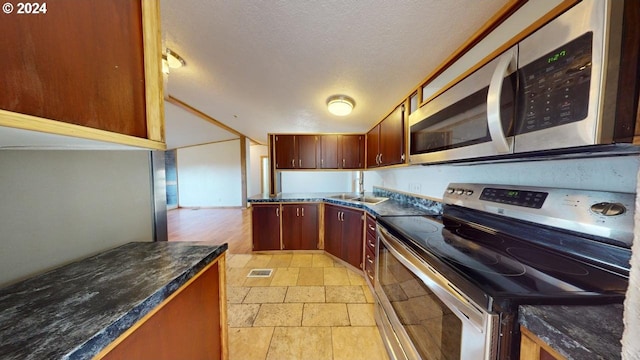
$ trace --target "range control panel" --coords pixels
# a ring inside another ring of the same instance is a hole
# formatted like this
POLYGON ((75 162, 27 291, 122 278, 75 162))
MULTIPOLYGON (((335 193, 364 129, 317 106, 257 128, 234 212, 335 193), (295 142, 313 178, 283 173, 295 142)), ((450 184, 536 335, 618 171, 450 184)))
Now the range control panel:
POLYGON ((553 188, 532 187, 486 184, 450 183, 445 192, 443 202, 448 205, 454 205, 510 217, 527 221, 594 235, 622 241, 630 246, 633 240, 633 220, 635 200, 635 194, 629 193, 553 188))

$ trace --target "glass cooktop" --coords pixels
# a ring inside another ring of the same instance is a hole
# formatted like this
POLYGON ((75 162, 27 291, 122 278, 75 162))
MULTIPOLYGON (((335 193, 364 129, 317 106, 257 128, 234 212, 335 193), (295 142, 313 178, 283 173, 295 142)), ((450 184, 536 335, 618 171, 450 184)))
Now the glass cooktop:
POLYGON ((443 219, 439 217, 417 216, 378 217, 380 224, 401 241, 410 246, 414 252, 443 274, 453 284, 471 297, 480 305, 506 307, 522 304, 584 304, 619 302, 623 301, 628 283, 628 278, 564 254, 535 244, 492 228, 443 219))

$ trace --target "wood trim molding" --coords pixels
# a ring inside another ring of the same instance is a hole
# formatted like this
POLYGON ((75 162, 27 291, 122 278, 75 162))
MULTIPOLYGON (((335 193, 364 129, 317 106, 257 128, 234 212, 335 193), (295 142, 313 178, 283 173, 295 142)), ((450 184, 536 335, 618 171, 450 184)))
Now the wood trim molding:
POLYGON ((156 150, 165 150, 167 145, 163 142, 155 141, 93 128, 78 125, 29 115, 12 112, 0 109, 0 126, 3 126, 27 130, 74 137, 120 144, 125 145, 156 150))
POLYGON ((245 137, 255 144, 266 145, 253 139, 232 128, 217 120, 203 112, 180 100, 170 95, 166 97, 166 101, 183 109, 209 122, 214 125, 219 127, 240 137, 245 137))
POLYGON ((164 107, 163 94, 163 78, 161 70, 161 59, 162 53, 160 15, 160 5, 158 1, 154 0, 142 0, 142 25, 144 56, 145 88, 147 135, 148 139, 165 143, 164 107))

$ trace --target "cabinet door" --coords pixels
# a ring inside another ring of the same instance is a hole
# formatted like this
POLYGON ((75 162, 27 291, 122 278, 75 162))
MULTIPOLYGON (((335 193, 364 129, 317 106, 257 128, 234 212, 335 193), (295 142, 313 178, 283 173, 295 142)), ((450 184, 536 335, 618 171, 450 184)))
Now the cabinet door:
POLYGON ((298 161, 297 168, 304 169, 313 169, 317 168, 317 159, 318 151, 317 146, 318 136, 314 135, 296 135, 296 143, 298 154, 297 152, 298 161))
POLYGON ((296 168, 297 163, 295 137, 294 135, 275 135, 275 151, 276 165, 275 163, 277 169, 292 169, 296 168))
POLYGON ((253 250, 280 250, 280 204, 273 204, 263 205, 254 204, 252 207, 252 224, 253 250))
POLYGON ((359 169, 363 168, 364 148, 364 135, 341 135, 339 139, 339 167, 343 169, 359 169))
POLYGON ((339 167, 338 160, 338 135, 322 135, 320 138, 321 149, 320 152, 321 161, 320 159, 320 167, 324 169, 336 169, 339 167))
POLYGON ((378 160, 379 158, 379 150, 380 128, 380 124, 379 124, 367 133, 366 140, 366 151, 367 149, 366 160, 367 168, 375 167, 379 166, 378 160))
POLYGON ((288 250, 313 250, 317 249, 318 239, 318 206, 315 204, 286 204, 282 206, 282 227, 283 249, 288 250))
POLYGON ((337 206, 329 205, 325 205, 325 211, 324 224, 325 228, 324 237, 324 250, 329 253, 342 259, 342 222, 341 218, 342 212, 342 208, 337 206))
POLYGON ((404 161, 404 155, 405 151, 404 144, 404 106, 400 105, 388 116, 380 124, 380 156, 379 161, 382 166, 397 164, 402 164, 404 161))
POLYGON ((342 220, 342 254, 341 258, 355 267, 362 269, 363 247, 363 228, 364 224, 363 217, 363 211, 344 208, 341 210, 343 213, 342 220))
POLYGON ((301 231, 299 245, 300 250, 318 250, 319 234, 318 205, 316 204, 299 204, 300 212, 300 225, 301 231))
MULTIPOLYGON (((100 0, 96 1, 66 1, 51 3, 49 11, 38 15, 5 15, 0 22, 0 45, 4 49, 0 77, 0 109, 22 114, 143 138, 148 136, 147 126, 145 77, 145 57, 143 45, 143 1, 100 0)), ((153 29, 155 33, 145 34, 144 43, 152 43, 160 29, 153 29)), ((160 71, 153 78, 149 77, 146 81, 161 86, 160 71)))

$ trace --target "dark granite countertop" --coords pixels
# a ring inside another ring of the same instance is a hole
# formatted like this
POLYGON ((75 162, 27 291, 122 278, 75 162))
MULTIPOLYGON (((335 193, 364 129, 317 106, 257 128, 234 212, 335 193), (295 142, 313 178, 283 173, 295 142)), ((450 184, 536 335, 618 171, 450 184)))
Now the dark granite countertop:
POLYGON ((541 306, 519 306, 519 323, 568 359, 583 360, 599 359, 606 360, 621 359, 621 341, 623 330, 623 304, 614 304, 610 305, 576 306, 553 306, 549 305, 541 306))
POLYGON ((207 265, 212 262, 227 250, 227 244, 216 246, 199 243, 173 242, 142 242, 126 244, 99 254, 61 267, 7 287, 0 290, 0 359, 90 359, 163 301, 207 265))
MULTIPOLYGON (((374 193, 366 193, 366 196, 385 197, 389 199, 376 204, 332 198, 332 196, 344 194, 346 193, 283 193, 273 197, 266 195, 260 195, 252 196, 247 200, 251 203, 267 203, 271 202, 275 203, 286 202, 321 202, 356 208, 365 210, 374 216, 424 215, 442 214, 442 206, 440 202, 424 198, 415 197, 407 194, 393 192, 383 189, 374 188, 374 193)), ((353 193, 352 196, 356 197, 359 194, 353 193)))

